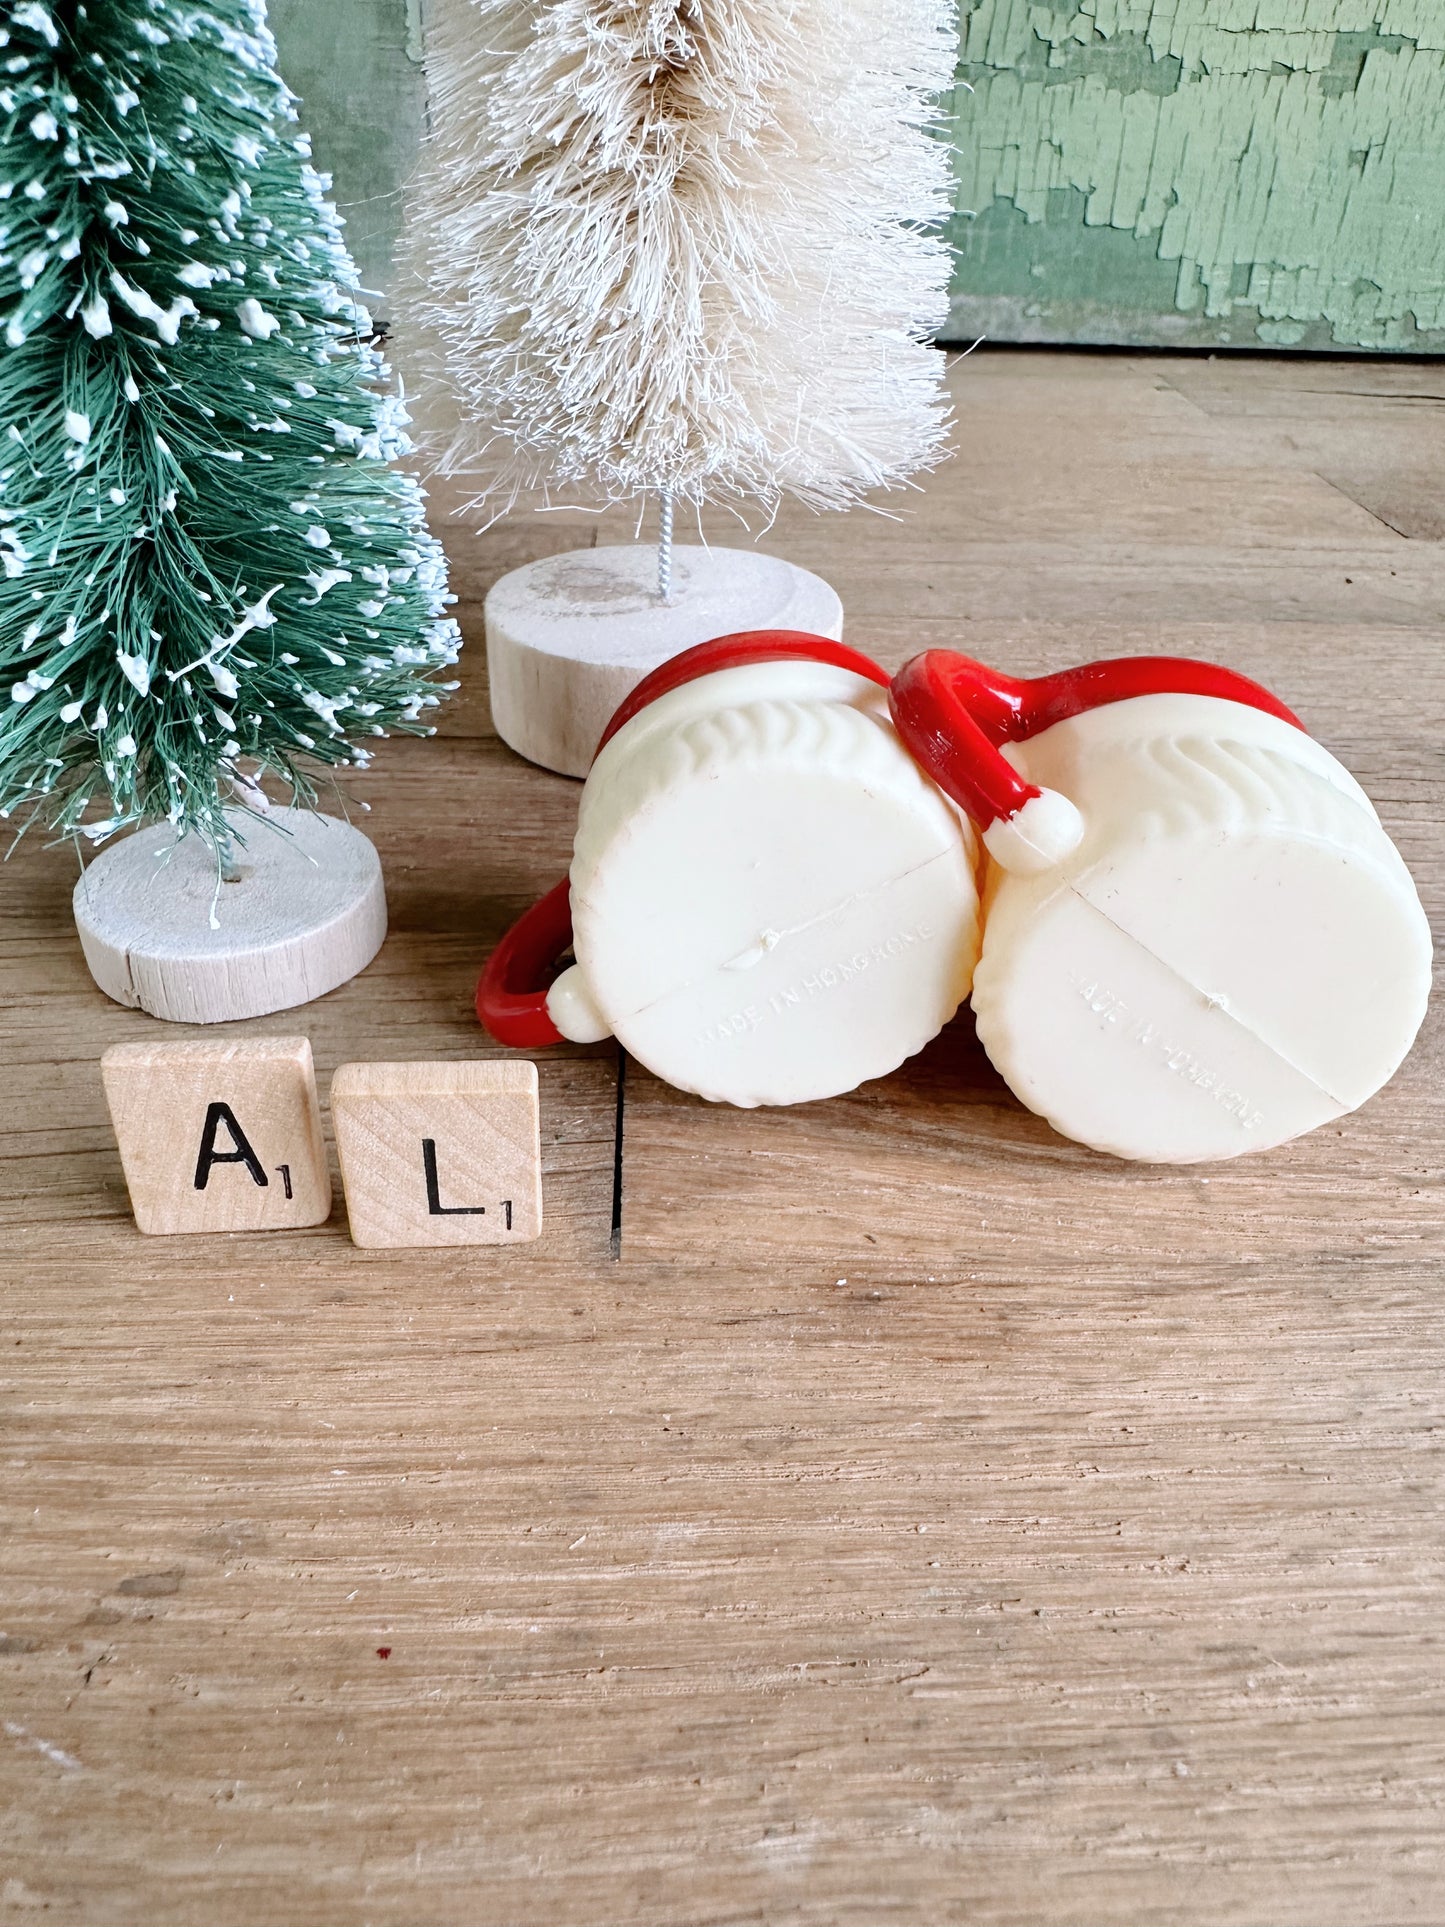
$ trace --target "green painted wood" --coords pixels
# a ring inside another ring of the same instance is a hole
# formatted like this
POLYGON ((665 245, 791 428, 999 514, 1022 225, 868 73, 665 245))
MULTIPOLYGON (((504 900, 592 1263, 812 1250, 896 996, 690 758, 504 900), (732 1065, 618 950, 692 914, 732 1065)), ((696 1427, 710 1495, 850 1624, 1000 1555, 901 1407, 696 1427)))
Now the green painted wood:
POLYGON ((402 185, 411 167, 424 122, 424 88, 421 61, 421 0, 268 0, 284 78, 300 99, 302 121, 312 136, 318 167, 334 176, 335 192, 364 287, 378 297, 372 304, 379 317, 385 313, 393 247, 401 222, 402 185))
MULTIPOLYGON (((948 339, 1445 352, 1445 0, 981 0, 965 3, 960 66, 949 131, 957 152, 956 271, 948 339)), ((421 39, 423 0, 270 0, 285 76, 298 93, 321 167, 331 170, 365 286, 385 291, 401 215, 401 192, 424 121, 421 39)))
POLYGON ((966 12, 951 130, 957 153, 956 271, 949 337, 1025 341, 1445 352, 1445 2, 1429 0, 982 0, 966 12))

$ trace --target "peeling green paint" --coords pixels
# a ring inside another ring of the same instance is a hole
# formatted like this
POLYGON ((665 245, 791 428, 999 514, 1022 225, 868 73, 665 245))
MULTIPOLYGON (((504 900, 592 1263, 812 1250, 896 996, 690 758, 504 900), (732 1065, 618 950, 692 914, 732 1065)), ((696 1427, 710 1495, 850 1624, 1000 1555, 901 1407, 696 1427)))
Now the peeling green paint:
POLYGON ((392 251, 400 223, 402 186, 414 158, 424 116, 424 87, 421 66, 421 0, 268 0, 284 78, 301 99, 302 122, 312 134, 318 167, 330 172, 364 287, 379 294, 390 284, 392 251))
POLYGON ((1440 0, 980 0, 966 15, 951 131, 957 147, 958 188, 953 233, 959 252, 950 335, 1005 339, 1368 348, 1445 353, 1445 4, 1440 0))
MULTIPOLYGON (((957 149, 957 213, 950 229, 959 249, 951 338, 1378 349, 1445 353, 1445 0, 981 0, 967 2, 950 132, 957 149)), ((420 58, 424 0, 269 0, 285 75, 299 94, 321 166, 332 172, 366 287, 386 288, 405 181, 425 117, 420 58)))

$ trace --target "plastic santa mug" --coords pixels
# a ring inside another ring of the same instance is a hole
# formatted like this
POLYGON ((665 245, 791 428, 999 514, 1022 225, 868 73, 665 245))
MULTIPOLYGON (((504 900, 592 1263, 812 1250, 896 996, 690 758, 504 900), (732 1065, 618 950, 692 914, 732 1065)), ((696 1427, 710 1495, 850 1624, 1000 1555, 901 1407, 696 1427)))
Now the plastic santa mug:
POLYGON ((577 964, 547 990, 536 989, 570 938, 565 884, 524 919, 493 957, 478 995, 481 1017, 502 1041, 526 1045, 614 1033, 657 1074, 685 1088, 738 1103, 791 1102, 832 1094, 890 1069, 937 1032, 970 986, 984 1048, 1017 1095, 1068 1137, 1124 1157, 1173 1163, 1217 1159, 1279 1143, 1356 1108, 1391 1076, 1423 1017, 1430 976, 1430 934, 1410 876, 1358 784, 1268 691, 1223 669, 1172 658, 1130 658, 1021 682, 942 650, 914 659, 892 683, 888 729, 875 665, 821 639, 731 638, 683 657, 641 687, 615 720, 585 789, 573 871, 577 964), (974 864, 983 870, 984 936, 978 957, 974 864))
POLYGON ((972 994, 980 1041, 1016 1095, 1066 1136, 1126 1158, 1178 1163, 1218 1159, 1276 1145, 1356 1109, 1389 1079, 1409 1049, 1424 1015, 1431 977, 1431 933, 1409 873, 1358 783, 1266 689, 1213 665, 1168 658, 1124 658, 1022 682, 941 650, 913 659, 893 681, 891 707, 902 741, 979 828, 987 856, 985 936, 972 994))
POLYGON ((937 1034, 968 993, 979 945, 978 850, 972 828, 900 744, 888 711, 886 674, 865 656, 819 636, 764 630, 687 650, 645 679, 611 720, 583 790, 570 878, 525 916, 494 953, 478 992, 478 1015, 498 1040, 525 1047, 614 1036, 649 1069, 677 1087, 741 1106, 796 1103, 841 1093, 893 1069, 937 1034), (549 974, 570 944, 577 962, 546 988, 549 974))

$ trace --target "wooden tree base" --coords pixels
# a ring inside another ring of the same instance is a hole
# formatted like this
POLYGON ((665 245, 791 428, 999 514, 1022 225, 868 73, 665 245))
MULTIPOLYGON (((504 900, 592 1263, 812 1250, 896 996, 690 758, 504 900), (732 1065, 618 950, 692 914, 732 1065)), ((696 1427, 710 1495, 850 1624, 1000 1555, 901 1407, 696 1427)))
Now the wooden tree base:
POLYGON ((239 880, 218 883, 215 856, 197 836, 176 843, 170 825, 151 826, 106 849, 89 865, 74 891, 74 913, 85 959, 98 986, 116 1002, 176 1022, 217 1023, 262 1015, 310 1002, 351 978, 373 960, 387 932, 386 904, 379 859, 369 839, 340 820, 300 809, 276 808, 269 823, 235 812, 239 880))
POLYGON ((640 544, 570 552, 542 559, 502 576, 485 598, 485 621, 492 713, 497 732, 513 749, 533 762, 568 775, 585 776, 606 723, 622 700, 653 668, 695 644, 740 631, 782 627, 840 639, 843 607, 835 591, 820 578, 782 559, 755 551, 681 546, 674 549, 672 601, 664 605, 656 595, 657 549, 640 544))

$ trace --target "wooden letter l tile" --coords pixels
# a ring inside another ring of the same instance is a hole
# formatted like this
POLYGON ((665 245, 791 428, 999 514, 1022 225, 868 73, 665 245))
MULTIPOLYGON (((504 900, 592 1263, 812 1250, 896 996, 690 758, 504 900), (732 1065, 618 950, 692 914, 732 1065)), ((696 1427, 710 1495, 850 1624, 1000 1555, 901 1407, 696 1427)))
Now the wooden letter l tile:
POLYGON ((331 1105, 353 1241, 367 1248, 501 1244, 527 1242, 540 1234, 542 1218, 538 1083, 535 1063, 516 1060, 427 1063, 356 1063, 339 1066, 331 1086, 331 1105))

